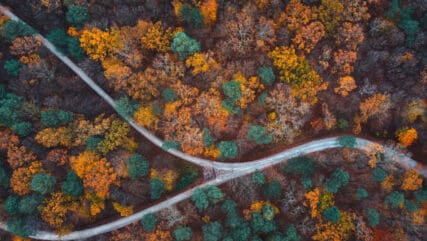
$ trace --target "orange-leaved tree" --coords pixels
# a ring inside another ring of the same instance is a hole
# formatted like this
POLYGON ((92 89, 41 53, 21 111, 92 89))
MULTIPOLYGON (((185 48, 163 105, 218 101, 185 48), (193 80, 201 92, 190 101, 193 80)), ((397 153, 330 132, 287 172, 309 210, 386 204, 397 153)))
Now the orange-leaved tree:
POLYGON ((417 140, 418 136, 416 129, 412 128, 405 127, 400 129, 396 132, 396 136, 398 139, 400 144, 405 147, 409 147, 411 145, 417 140))

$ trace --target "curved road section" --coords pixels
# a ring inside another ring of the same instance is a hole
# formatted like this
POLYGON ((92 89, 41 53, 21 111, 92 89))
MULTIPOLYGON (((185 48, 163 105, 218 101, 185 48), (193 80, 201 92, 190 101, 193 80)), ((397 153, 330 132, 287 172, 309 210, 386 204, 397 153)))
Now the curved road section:
MULTIPOLYGON (((123 227, 139 220, 147 213, 152 213, 176 204, 190 197, 196 189, 205 187, 209 185, 219 185, 228 181, 251 173, 257 170, 261 170, 294 157, 328 149, 341 147, 337 141, 337 137, 321 139, 309 142, 273 155, 250 162, 241 163, 224 163, 190 156, 178 150, 172 149, 166 151, 182 159, 205 168, 212 168, 220 174, 214 179, 194 187, 186 191, 169 198, 162 202, 134 214, 103 225, 62 235, 49 232, 40 231, 35 234, 31 238, 43 240, 70 240, 83 239, 112 231, 123 227)), ((67 57, 58 51, 52 43, 39 34, 34 34, 42 40, 43 45, 71 69, 97 93, 101 97, 114 108, 116 107, 115 101, 80 68, 67 57)), ((387 160, 396 161, 404 167, 418 169, 421 174, 427 178, 427 169, 420 166, 411 158, 388 147, 384 147, 385 153, 387 160)), ((128 117, 127 122, 141 134, 157 146, 162 147, 163 141, 152 134, 147 130, 139 125, 132 119, 128 117)), ((368 145, 377 143, 360 138, 356 138, 357 142, 354 148, 359 149, 363 149, 368 145)), ((13 20, 22 21, 4 6, 0 5, 0 10, 6 15, 13 20)), ((0 228, 7 230, 6 224, 0 222, 0 228)))

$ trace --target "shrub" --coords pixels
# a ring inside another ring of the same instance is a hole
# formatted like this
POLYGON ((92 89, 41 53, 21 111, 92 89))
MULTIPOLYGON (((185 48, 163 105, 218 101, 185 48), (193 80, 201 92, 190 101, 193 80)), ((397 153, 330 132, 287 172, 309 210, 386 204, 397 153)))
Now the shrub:
POLYGON ((267 85, 271 85, 274 81, 275 79, 275 75, 272 68, 268 66, 263 66, 259 68, 257 72, 258 77, 260 78, 263 83, 267 85))
POLYGON ((65 178, 65 180, 61 187, 63 192, 66 194, 68 194, 74 196, 81 196, 83 193, 83 183, 82 181, 75 172, 71 170, 71 171, 68 172, 65 178))
POLYGON ((353 136, 341 136, 337 138, 337 140, 338 144, 342 147, 349 148, 354 148, 354 147, 356 144, 356 138, 353 136))
POLYGON ((269 182, 265 188, 264 189, 264 194, 266 198, 271 199, 280 197, 282 190, 279 182, 275 180, 274 180, 270 182, 269 182))
POLYGON ((189 56, 195 53, 200 51, 200 44, 198 41, 191 38, 183 32, 179 32, 175 34, 173 41, 171 45, 171 48, 173 52, 178 54, 179 58, 182 60, 184 60, 189 56))
POLYGON ((18 37, 22 37, 32 35, 36 33, 36 31, 32 28, 26 24, 21 21, 17 21, 11 20, 6 22, 6 23, 2 25, 2 36, 11 41, 18 37))
POLYGON ((155 178, 150 180, 150 198, 153 200, 159 199, 164 192, 165 190, 165 186, 163 182, 159 179, 155 178))
POLYGON ((374 181, 378 182, 382 182, 387 177, 387 173, 382 169, 378 167, 377 167, 373 169, 372 173, 372 177, 374 181))
POLYGON ((70 112, 65 111, 61 110, 46 110, 41 112, 41 120, 44 125, 48 127, 58 127, 66 124, 74 120, 74 115, 70 112))
POLYGON ((340 169, 336 169, 331 178, 329 178, 326 182, 326 191, 330 192, 334 194, 342 187, 348 184, 349 180, 349 175, 347 172, 340 169))
POLYGON ((392 208, 396 208, 403 204, 404 202, 404 194, 400 192, 396 191, 393 191, 393 192, 386 196, 385 200, 385 204, 391 207, 392 208))
POLYGON ((302 175, 303 177, 307 177, 311 176, 315 169, 315 163, 311 158, 304 156, 300 156, 291 159, 284 165, 282 169, 285 173, 289 174, 298 175, 302 175))
POLYGON ((368 193, 366 189, 362 188, 359 187, 356 192, 356 200, 358 200, 358 201, 368 197, 368 193))
POLYGON ((90 16, 88 11, 87 8, 80 6, 74 5, 70 5, 69 7, 68 5, 68 10, 66 13, 66 18, 67 22, 73 25, 82 25, 88 21, 90 16))
POLYGON ((218 145, 221 155, 222 158, 236 158, 238 154, 238 149, 237 145, 235 141, 221 141, 218 145))
POLYGON ((42 203, 42 198, 41 196, 33 195, 26 195, 28 196, 24 196, 20 201, 18 205, 19 213, 24 214, 33 214, 37 211, 37 207, 42 203))
POLYGON ((10 75, 15 77, 18 76, 20 70, 22 66, 22 64, 17 60, 13 59, 5 62, 4 67, 5 71, 10 75))
POLYGON ((203 240, 206 241, 218 241, 222 238, 223 230, 222 225, 217 221, 213 221, 215 222, 212 222, 203 226, 202 228, 203 234, 203 240))
POLYGON ((131 100, 126 96, 127 97, 122 97, 116 101, 116 106, 115 108, 118 113, 124 118, 127 119, 131 117, 140 107, 140 105, 136 102, 131 100))
POLYGON ((272 138, 271 135, 266 134, 266 130, 264 126, 257 125, 251 124, 248 128, 247 135, 249 139, 250 140, 254 141, 257 145, 268 144, 272 142, 272 138))
POLYGON ((261 186, 265 183, 266 179, 264 175, 258 170, 256 170, 252 175, 252 180, 256 185, 261 186))
POLYGON ((156 216, 152 213, 147 213, 149 214, 144 215, 141 220, 141 225, 142 225, 145 232, 151 232, 155 230, 157 225, 157 220, 156 216))
POLYGON ((185 24, 196 28, 201 27, 204 25, 203 21, 204 17, 203 16, 198 8, 193 8, 188 5, 189 4, 185 4, 181 7, 180 11, 180 15, 181 19, 185 24))
POLYGON ((163 98, 168 102, 172 102, 176 100, 177 99, 177 95, 175 91, 174 90, 170 88, 167 88, 163 90, 161 95, 162 95, 163 98))
POLYGON ((192 236, 192 232, 191 228, 187 227, 179 226, 174 230, 173 234, 175 238, 176 241, 181 241, 190 240, 192 236))
POLYGON ((126 162, 127 166, 128 174, 130 178, 135 179, 138 177, 143 177, 147 176, 149 169, 149 164, 147 160, 142 156, 138 154, 133 154, 132 156, 128 158, 126 162))
POLYGON ((27 136, 31 133, 32 127, 31 123, 29 122, 20 122, 12 125, 12 129, 18 136, 23 137, 27 136))
POLYGON ((333 223, 337 223, 339 221, 340 217, 340 213, 339 209, 335 206, 331 207, 330 207, 323 212, 322 215, 324 219, 333 223))
POLYGON ((313 187, 313 184, 310 178, 302 178, 301 181, 302 184, 305 189, 309 189, 313 187))
POLYGON ((170 149, 174 149, 179 150, 180 148, 180 143, 176 141, 165 141, 162 145, 162 149, 166 151, 170 149))
POLYGON ((34 175, 31 181, 31 190, 32 190, 39 193, 43 195, 47 194, 53 191, 56 181, 55 177, 45 173, 39 173, 35 175, 34 175))
POLYGON ((11 215, 15 215, 19 213, 19 207, 18 209, 19 199, 17 197, 13 196, 9 196, 5 201, 3 204, 4 209, 11 215))
POLYGON ((375 209, 373 209, 369 208, 367 211, 367 217, 369 226, 373 228, 377 226, 379 224, 380 220, 380 216, 379 212, 375 209))

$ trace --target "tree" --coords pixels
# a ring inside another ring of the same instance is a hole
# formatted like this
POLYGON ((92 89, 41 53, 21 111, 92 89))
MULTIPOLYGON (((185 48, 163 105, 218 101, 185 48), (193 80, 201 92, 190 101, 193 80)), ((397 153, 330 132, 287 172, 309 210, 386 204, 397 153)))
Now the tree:
POLYGON ((334 89, 335 93, 339 94, 344 97, 348 95, 349 93, 350 92, 357 88, 356 82, 352 76, 343 76, 345 77, 340 77, 338 81, 339 86, 335 88, 334 89))
POLYGON ((372 173, 372 177, 374 181, 378 182, 382 182, 386 179, 387 175, 387 174, 382 168, 378 167, 377 167, 373 169, 372 173))
POLYGON ((58 128, 47 128, 40 131, 36 134, 35 139, 38 143, 48 148, 60 146, 67 147, 71 147, 73 143, 73 130, 67 127, 60 127, 58 128))
POLYGON ((412 128, 404 127, 406 128, 402 128, 396 132, 396 136, 401 144, 405 147, 409 147, 411 145, 417 140, 418 136, 416 129, 412 128))
POLYGON ((7 222, 7 230, 12 233, 20 237, 27 237, 33 234, 35 232, 34 231, 31 226, 27 225, 27 218, 23 217, 18 217, 12 219, 7 222))
POLYGON ((179 32, 175 34, 171 47, 172 51, 177 54, 181 60, 184 60, 195 53, 200 51, 200 44, 198 41, 191 38, 183 32, 179 32))
POLYGON ((82 60, 85 56, 86 57, 85 53, 82 47, 79 39, 75 37, 70 37, 67 42, 67 46, 68 52, 70 56, 78 61, 82 60))
POLYGON ((368 197, 368 193, 366 189, 362 188, 359 187, 356 192, 356 200, 359 201, 368 197))
POLYGON ((134 118, 137 123, 142 126, 145 127, 152 129, 157 129, 158 123, 159 123, 159 119, 154 112, 154 110, 152 106, 146 106, 148 107, 142 106, 140 106, 133 115, 134 118))
POLYGON ((67 173, 64 183, 61 186, 63 192, 66 194, 77 197, 82 195, 84 190, 83 187, 83 183, 82 181, 76 173, 72 170, 67 173))
POLYGON ((92 136, 87 139, 86 140, 86 149, 89 150, 96 151, 98 147, 99 143, 101 143, 103 140, 103 138, 95 136, 92 136))
POLYGON ((206 209, 207 209, 209 205, 209 201, 207 196, 203 190, 199 188, 195 190, 191 197, 191 199, 194 203, 199 212, 201 212, 206 209))
POLYGON ((2 36, 11 41, 19 37, 29 36, 35 34, 36 32, 35 30, 26 24, 21 21, 10 20, 3 24, 2 27, 2 36))
POLYGON ((68 54, 68 41, 70 37, 63 29, 54 29, 47 34, 46 38, 61 52, 65 54, 68 54))
POLYGON ((43 195, 45 195, 53 191, 56 181, 55 177, 45 173, 40 173, 33 176, 31 182, 31 190, 32 190, 39 193, 43 195))
POLYGON ((330 192, 334 194, 342 187, 348 184, 349 182, 349 176, 348 172, 344 171, 340 169, 336 169, 330 178, 326 180, 326 191, 330 192))
POLYGON ((256 170, 252 175, 252 180, 256 185, 261 186, 264 184, 265 184, 266 179, 264 175, 258 170, 256 170))
POLYGON ((70 122, 74 120, 74 115, 70 112, 65 111, 61 110, 45 110, 41 112, 41 120, 44 125, 48 127, 57 127, 65 125, 70 122))
POLYGON ((223 229, 221 224, 217 221, 204 225, 202 228, 203 234, 203 240, 208 241, 219 241, 223 235, 223 229))
POLYGON ((322 214, 323 218, 327 221, 329 221, 333 223, 337 223, 339 221, 340 217, 340 213, 339 209, 335 206, 334 206, 325 210, 322 214))
POLYGON ((22 65, 19 61, 15 59, 11 59, 11 60, 6 61, 4 65, 4 68, 8 74, 15 77, 18 76, 20 70, 22 66, 22 65))
POLYGON ((181 7, 180 12, 180 14, 179 15, 181 20, 187 25, 193 28, 198 28, 203 26, 203 23, 204 17, 201 13, 199 9, 195 7, 191 7, 190 5, 186 4, 185 4, 181 7))
POLYGON ((37 195, 28 195, 26 196, 25 196, 20 200, 18 205, 19 213, 24 214, 33 214, 37 212, 38 205, 39 206, 42 202, 42 197, 37 195))
POLYGON ((337 138, 337 142, 341 147, 348 148, 354 148, 356 144, 356 138, 353 136, 341 136, 337 138))
POLYGON ((272 85, 276 77, 274 73, 272 68, 269 66, 262 66, 257 70, 257 74, 258 76, 264 84, 268 85, 272 85))
POLYGON ((32 127, 31 123, 29 122, 19 122, 13 125, 12 124, 12 129, 18 136, 23 137, 27 136, 31 133, 32 127))
POLYGON ((79 203, 74 201, 72 197, 65 194, 61 192, 52 193, 50 197, 44 200, 43 205, 39 207, 41 211, 41 216, 42 220, 50 225, 57 232, 69 232, 73 225, 71 224, 67 224, 67 216, 70 210, 74 210, 79 207, 79 203))
POLYGON ((403 177, 401 188, 402 190, 407 191, 415 191, 421 188, 422 188, 423 180, 417 171, 411 169, 411 170, 406 171, 403 177))
POLYGON ((297 31, 296 35, 295 36, 292 40, 292 41, 296 46, 298 49, 303 50, 307 53, 310 53, 316 46, 319 41, 324 37, 325 33, 325 29, 324 25, 320 22, 319 21, 315 21, 303 27, 302 27, 300 31, 297 31))
POLYGON ((165 189, 165 184, 159 179, 155 178, 150 180, 150 197, 153 201, 154 200, 160 199, 161 195, 164 193, 165 189))
POLYGON ((13 171, 12 176, 10 180, 10 184, 13 191, 17 193, 19 195, 25 195, 30 193, 31 191, 30 186, 32 177, 36 174, 39 173, 43 172, 42 166, 41 162, 37 161, 32 161, 28 167, 22 167, 18 168, 13 171))
POLYGON ((272 138, 271 135, 267 134, 266 131, 265 127, 263 126, 252 124, 250 125, 249 125, 247 133, 248 139, 254 141, 257 145, 268 144, 272 142, 272 138))
POLYGON ((374 228, 375 227, 379 224, 380 220, 380 216, 379 212, 375 209, 373 209, 369 208, 366 213, 368 219, 368 223, 370 227, 374 228))
POLYGON ((177 96, 175 91, 171 88, 167 88, 163 90, 161 96, 162 94, 162 96, 165 100, 165 101, 169 102, 173 102, 177 100, 178 97, 177 96))
POLYGON ((68 23, 79 26, 85 24, 89 19, 90 18, 89 13, 87 8, 85 7, 74 5, 69 5, 66 14, 66 19, 68 23))
POLYGON ((203 20, 206 25, 213 25, 215 22, 217 18, 217 14, 218 6, 217 0, 205 0, 200 4, 199 8, 201 13, 203 17, 203 20))
POLYGON ((183 241, 190 240, 192 236, 192 232, 191 228, 187 227, 179 226, 174 230, 173 234, 176 240, 177 241, 183 241))
POLYGON ((108 131, 105 135, 104 139, 98 144, 98 151, 105 155, 106 154, 111 151, 112 151, 121 146, 126 147, 127 143, 128 145, 130 140, 128 136, 128 135, 130 128, 129 124, 126 122, 121 121, 121 120, 116 119, 112 121, 109 131, 108 131))
POLYGON ((404 203, 404 194, 400 192, 396 191, 393 191, 393 192, 386 196, 385 200, 385 204, 392 208, 402 207, 402 206, 404 203))
POLYGON ((152 213, 147 213, 149 214, 144 215, 141 220, 141 223, 145 232, 151 232, 155 230, 157 225, 157 220, 156 216, 152 213))
POLYGON ((315 163, 311 158, 304 156, 300 156, 298 157, 292 158, 283 166, 282 170, 286 173, 296 175, 301 175, 304 177, 310 177, 313 173, 315 169, 315 163))
POLYGON ((80 40, 81 46, 88 56, 94 60, 99 60, 104 61, 107 56, 119 48, 121 44, 120 40, 120 36, 118 31, 103 31, 97 28, 93 28, 91 29, 87 29, 83 30, 80 36, 80 40))
POLYGON ((142 156, 138 154, 133 154, 132 156, 127 159, 126 163, 127 167, 127 171, 130 178, 135 179, 139 177, 143 177, 147 176, 149 169, 149 164, 145 157, 142 156))
POLYGON ((344 6, 343 5, 340 1, 336 0, 322 0, 322 1, 319 7, 319 15, 318 17, 321 22, 325 25, 325 30, 330 36, 333 32, 336 26, 338 26, 341 21, 343 16, 342 15, 344 10, 344 6))
POLYGON ((194 54, 187 58, 185 62, 187 68, 193 68, 192 70, 192 74, 195 75, 208 72, 212 64, 213 65, 217 65, 216 61, 212 58, 206 59, 209 58, 205 55, 207 54, 198 53, 194 53, 194 54))
POLYGON ((140 106, 140 104, 139 104, 135 101, 130 100, 129 97, 125 96, 126 97, 122 97, 116 101, 116 106, 115 108, 118 113, 123 117, 126 119, 132 116, 133 116, 134 112, 138 110, 140 106))
POLYGON ((166 52, 170 50, 170 46, 172 38, 174 33, 170 28, 166 28, 162 26, 162 22, 159 21, 153 24, 152 22, 146 22, 142 20, 139 20, 135 31, 140 32, 142 36, 141 40, 142 48, 145 49, 158 52, 166 52))
POLYGON ((19 37, 13 40, 10 47, 9 48, 10 53, 13 55, 22 57, 23 56, 27 56, 35 54, 37 55, 37 54, 39 50, 42 45, 41 41, 39 37, 29 36, 25 36, 23 37, 19 37))
POLYGON ((3 208, 10 214, 8 215, 15 215, 19 213, 19 207, 18 209, 19 201, 18 197, 14 196, 8 196, 8 197, 3 204, 3 208))
POLYGON ((0 186, 6 188, 10 187, 10 175, 5 169, 2 161, 0 159, 0 186))
POLYGON ((209 185, 203 189, 206 194, 208 198, 210 203, 215 204, 222 200, 223 200, 224 196, 225 196, 218 187, 211 185, 209 185))
POLYGON ((278 181, 274 180, 270 182, 269 182, 265 188, 263 189, 263 193, 265 197, 269 199, 278 198, 281 196, 282 189, 280 184, 278 181))

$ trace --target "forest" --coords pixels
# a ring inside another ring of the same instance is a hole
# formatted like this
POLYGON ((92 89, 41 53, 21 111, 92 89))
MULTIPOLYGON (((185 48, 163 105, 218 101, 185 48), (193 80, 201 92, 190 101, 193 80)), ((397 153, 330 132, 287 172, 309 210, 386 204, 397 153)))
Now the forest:
POLYGON ((135 240, 278 241, 317 240, 321 241, 360 240, 424 240, 427 235, 427 179, 416 170, 404 169, 387 155, 388 150, 400 152, 418 162, 420 167, 427 164, 427 2, 422 0, 88 0, 3 0, 2 4, 23 20, 14 20, 0 13, 0 175, 0 219, 15 236, 2 232, 0 240, 21 240, 42 231, 64 234, 100 225, 138 212, 216 177, 207 170, 167 152, 173 149, 190 156, 223 163, 240 163, 254 161, 320 138, 341 136, 339 147, 285 160, 280 164, 239 177, 220 185, 196 188, 190 198, 159 212, 145 215, 140 222, 88 240, 135 240), (44 36, 63 55, 68 57, 115 101, 113 108, 49 50, 40 36, 44 36), (131 126, 132 121, 163 141, 161 147, 156 146, 131 126), (354 137, 361 137, 381 144, 358 149, 354 137))

